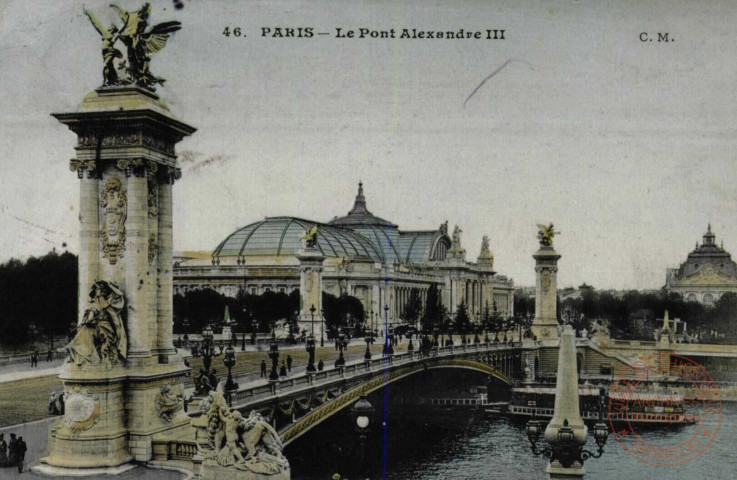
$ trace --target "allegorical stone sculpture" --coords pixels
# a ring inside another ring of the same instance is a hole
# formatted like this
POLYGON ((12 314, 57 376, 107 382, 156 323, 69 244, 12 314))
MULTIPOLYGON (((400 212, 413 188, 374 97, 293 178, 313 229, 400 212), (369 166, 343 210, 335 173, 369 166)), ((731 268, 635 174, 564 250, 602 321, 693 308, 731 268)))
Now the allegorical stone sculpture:
POLYGON ((243 417, 239 411, 230 409, 222 394, 213 392, 203 403, 201 410, 207 419, 208 447, 202 453, 205 459, 203 466, 203 476, 208 477, 207 470, 215 470, 222 467, 249 472, 260 476, 253 477, 267 476, 277 478, 289 478, 289 463, 282 453, 283 445, 276 431, 258 412, 252 411, 249 416, 243 417))
POLYGON ((163 84, 165 79, 152 75, 148 68, 151 56, 164 48, 171 33, 178 31, 181 27, 181 23, 176 21, 165 22, 154 26, 146 32, 149 17, 151 10, 149 3, 145 3, 138 11, 129 12, 111 4, 123 22, 122 28, 112 24, 107 30, 97 19, 93 13, 85 9, 84 11, 103 40, 102 54, 103 58, 103 86, 112 86, 135 85, 153 91, 156 84, 163 84))
POLYGON ((538 230, 538 238, 541 246, 546 247, 552 247, 555 234, 560 234, 560 232, 554 230, 554 226, 552 222, 547 226, 538 223, 539 232, 538 230))
POLYGON ((75 336, 65 348, 69 354, 68 362, 80 365, 87 363, 95 364, 106 361, 113 365, 125 360, 127 353, 127 338, 121 315, 125 302, 123 293, 115 283, 99 280, 94 283, 89 294, 89 305, 84 314, 75 336))
POLYGON ((493 267, 494 260, 494 256, 490 249, 490 244, 488 236, 484 235, 482 238, 480 253, 478 259, 479 264, 490 268, 493 267))

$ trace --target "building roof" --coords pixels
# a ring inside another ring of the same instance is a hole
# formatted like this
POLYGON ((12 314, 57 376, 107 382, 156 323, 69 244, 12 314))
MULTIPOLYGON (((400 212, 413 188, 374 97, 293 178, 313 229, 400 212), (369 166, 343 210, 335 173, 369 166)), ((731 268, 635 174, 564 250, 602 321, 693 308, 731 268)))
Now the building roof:
POLYGON ((346 257, 354 259, 364 259, 387 264, 402 263, 424 263, 433 258, 433 251, 440 241, 445 244, 446 250, 450 247, 451 241, 444 229, 400 232, 395 224, 375 216, 366 207, 366 200, 363 193, 363 184, 359 182, 358 191, 353 207, 347 216, 334 219, 327 224, 293 217, 268 217, 264 220, 240 228, 227 237, 213 252, 213 257, 278 256, 294 256, 301 247, 301 236, 313 226, 318 226, 317 246, 325 256, 346 257))
POLYGON ((716 244, 715 235, 712 233, 710 223, 701 245, 697 244, 694 250, 688 254, 687 260, 679 267, 676 273, 676 278, 680 279, 693 276, 708 268, 726 276, 733 277, 737 277, 737 264, 731 259, 731 255, 721 247, 716 244))
POLYGON ((380 262, 382 257, 371 242, 362 236, 350 230, 336 227, 309 220, 290 217, 268 217, 262 221, 250 224, 238 229, 227 237, 213 252, 213 257, 278 256, 294 256, 302 248, 301 237, 314 226, 318 226, 317 247, 325 256, 334 257, 348 257, 353 259, 380 262))
POLYGON ((333 218, 329 223, 330 225, 355 227, 360 225, 365 226, 371 225, 375 226, 392 227, 396 230, 397 226, 386 220, 375 216, 367 209, 366 202, 363 192, 363 184, 359 181, 358 192, 353 207, 346 216, 333 218))

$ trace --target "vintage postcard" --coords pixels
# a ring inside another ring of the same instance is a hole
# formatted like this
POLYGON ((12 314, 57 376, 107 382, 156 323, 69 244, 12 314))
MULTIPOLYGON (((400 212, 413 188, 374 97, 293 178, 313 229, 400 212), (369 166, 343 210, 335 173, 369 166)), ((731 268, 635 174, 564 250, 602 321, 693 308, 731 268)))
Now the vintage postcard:
POLYGON ((737 431, 737 275, 737 221, 735 182, 737 63, 734 46, 737 5, 730 1, 379 1, 93 0, 0 0, 0 148, 4 172, 0 184, 0 478, 87 477, 239 479, 529 479, 734 478, 737 431))

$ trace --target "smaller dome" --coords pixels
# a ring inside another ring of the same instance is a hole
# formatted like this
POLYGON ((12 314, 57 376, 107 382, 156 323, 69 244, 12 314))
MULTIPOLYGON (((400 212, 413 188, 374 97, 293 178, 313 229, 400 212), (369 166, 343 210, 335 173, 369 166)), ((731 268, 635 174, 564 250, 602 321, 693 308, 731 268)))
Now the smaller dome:
MULTIPOLYGON (((366 208, 366 201, 363 192, 363 184, 359 181, 358 193, 355 199, 353 208, 349 211, 347 216, 335 218, 329 222, 332 225, 344 225, 351 228, 361 225, 378 225, 387 227, 392 226, 391 222, 375 216, 366 208)), ((393 225, 393 229, 397 229, 397 225, 393 225)))
POLYGON ((264 256, 295 256, 302 247, 301 238, 305 232, 314 226, 318 226, 317 246, 323 255, 331 257, 348 257, 353 259, 380 262, 381 257, 369 241, 360 235, 348 230, 307 220, 291 217, 269 217, 262 221, 250 224, 237 230, 227 237, 212 253, 214 258, 231 257, 264 256))

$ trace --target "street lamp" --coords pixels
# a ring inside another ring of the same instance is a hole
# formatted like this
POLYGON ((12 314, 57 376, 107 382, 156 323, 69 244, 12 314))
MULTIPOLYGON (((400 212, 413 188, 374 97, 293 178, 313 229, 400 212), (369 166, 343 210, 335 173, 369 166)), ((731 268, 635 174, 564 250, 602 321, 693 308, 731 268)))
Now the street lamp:
POLYGON ((338 338, 339 356, 335 363, 335 366, 341 368, 345 366, 345 360, 344 356, 343 351, 346 346, 345 334, 341 328, 340 334, 339 332, 338 338))
POLYGON ((321 337, 320 346, 324 348, 324 326, 325 314, 325 310, 321 308, 321 337))
POLYGON ((306 350, 309 355, 308 364, 305 371, 309 374, 315 373, 316 369, 314 362, 315 347, 314 326, 314 315, 315 309, 314 304, 310 307, 311 319, 311 332, 307 339, 306 346, 306 350))
POLYGON ((224 387, 227 394, 238 389, 238 384, 233 381, 232 374, 232 369, 236 363, 235 350, 230 342, 228 346, 225 350, 224 353, 223 363, 228 370, 228 374, 226 382, 224 387))
POLYGON ((351 410, 351 414, 354 420, 356 426, 355 429, 359 437, 360 449, 360 458, 359 462, 364 473, 367 471, 366 464, 366 458, 365 445, 367 436, 370 431, 373 415, 375 410, 371 403, 367 399, 365 395, 358 400, 351 410))
POLYGON ((366 344, 366 350, 364 356, 365 361, 369 361, 372 359, 372 355, 370 349, 370 345, 373 341, 373 338, 371 334, 371 331, 369 330, 364 339, 364 340, 366 344))
POLYGON ((278 381, 279 379, 278 370, 277 372, 278 365, 279 353, 278 344, 276 340, 274 327, 272 325, 272 333, 270 345, 270 349, 268 355, 272 362, 272 366, 269 378, 270 381, 278 381))
POLYGON ((389 306, 385 304, 385 341, 383 349, 383 355, 385 356, 389 354, 389 350, 391 346, 390 341, 388 325, 388 318, 389 306))
POLYGON ((211 364, 211 360, 215 353, 214 349, 213 338, 213 331, 209 324, 202 330, 202 343, 200 352, 203 357, 203 366, 206 373, 209 373, 211 364))

